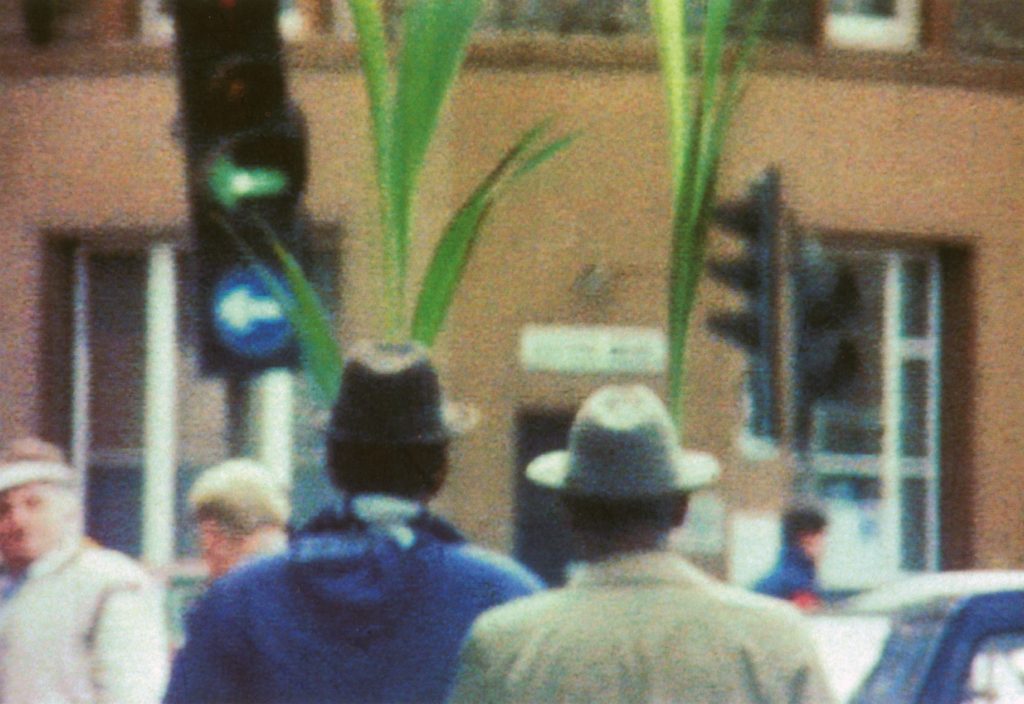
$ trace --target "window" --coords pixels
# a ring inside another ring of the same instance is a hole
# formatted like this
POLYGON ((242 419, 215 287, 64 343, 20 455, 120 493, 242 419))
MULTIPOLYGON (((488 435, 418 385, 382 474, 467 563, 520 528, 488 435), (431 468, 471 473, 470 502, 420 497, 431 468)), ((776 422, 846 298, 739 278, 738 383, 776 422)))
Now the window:
POLYGON ((836 46, 871 49, 911 50, 917 48, 921 17, 919 0, 830 0, 829 10, 826 22, 826 35, 830 43, 836 46))
MULTIPOLYGON (((587 34, 616 35, 648 32, 650 27, 648 0, 490 0, 483 16, 483 27, 486 31, 525 30, 563 34, 587 34)), ((815 35, 815 7, 817 0, 785 0, 772 3, 764 33, 771 39, 812 43, 815 35)), ((735 0, 736 30, 742 28, 750 16, 757 0, 735 0)), ((690 2, 688 20, 691 30, 699 29, 703 14, 703 3, 690 2)), ((344 0, 335 0, 345 5, 344 0)))
MULTIPOLYGON (((174 35, 174 21, 170 5, 173 0, 140 0, 140 34, 144 41, 156 43, 171 43, 174 35)), ((309 31, 312 19, 296 0, 280 0, 279 25, 282 37, 287 41, 294 41, 302 38, 309 31)))
POLYGON ((964 54, 1024 59, 1024 13, 1016 0, 963 0, 959 5, 956 15, 954 31, 956 49, 964 54))
MULTIPOLYGON (((54 316, 52 324, 73 329, 50 334, 74 346, 69 373, 64 370, 67 349, 53 361, 57 375, 71 373, 62 386, 75 388, 71 404, 54 410, 72 417, 54 425, 72 426, 71 453, 87 471, 86 522, 89 534, 103 544, 148 559, 160 568, 170 559, 195 557, 196 548, 184 500, 197 472, 236 453, 259 457, 268 465, 283 437, 287 457, 270 469, 281 472, 292 484, 293 519, 301 523, 319 507, 328 484, 323 472, 322 432, 328 412, 317 403, 301 374, 270 372, 246 392, 220 379, 199 376, 195 322, 188 302, 195 287, 192 258, 167 244, 106 249, 99 245, 68 246, 67 240, 56 240, 50 257, 72 258, 74 264, 61 268, 72 275, 50 280, 63 289, 64 300, 74 299, 73 314, 54 316), (153 468, 148 462, 152 427, 160 427, 159 412, 174 408, 169 451, 151 454, 169 457, 170 465, 153 468), (167 376, 154 363, 153 319, 178 309, 168 338, 167 376), (253 417, 262 409, 258 405, 279 400, 282 384, 287 397, 278 413, 287 415, 266 422, 274 438, 265 438, 253 417), (157 499, 147 499, 147 480, 169 491, 157 499), (156 546, 169 547, 169 555, 147 543, 147 532, 157 534, 156 546), (165 407, 163 396, 175 397, 165 407)), ((338 301, 336 249, 324 249, 311 255, 309 273, 329 308, 338 301)), ((333 228, 320 228, 316 240, 335 243, 339 233, 333 228)))
POLYGON ((901 571, 933 569, 939 566, 939 512, 940 270, 938 253, 926 251, 846 251, 834 249, 831 254, 854 265, 861 302, 857 318, 850 327, 860 363, 857 380, 837 397, 817 402, 812 408, 810 463, 819 492, 837 512, 829 540, 832 563, 823 567, 823 578, 834 586, 866 586, 849 583, 865 575, 853 566, 868 558, 881 568, 869 576, 876 580, 901 571))

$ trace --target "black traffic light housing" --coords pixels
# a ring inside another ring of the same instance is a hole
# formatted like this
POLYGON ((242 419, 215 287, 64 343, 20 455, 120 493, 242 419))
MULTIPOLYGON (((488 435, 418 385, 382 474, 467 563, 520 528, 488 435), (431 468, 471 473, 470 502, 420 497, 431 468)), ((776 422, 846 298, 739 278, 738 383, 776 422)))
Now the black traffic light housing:
POLYGON ((772 168, 765 171, 749 186, 747 194, 743 199, 726 203, 716 208, 713 218, 717 223, 743 241, 746 250, 736 259, 708 259, 708 274, 742 294, 744 302, 742 310, 713 312, 707 318, 707 325, 715 335, 743 350, 748 360, 747 386, 750 399, 749 429, 754 436, 771 439, 779 438, 779 422, 777 393, 778 385, 776 360, 778 316, 777 258, 781 204, 780 179, 777 169, 772 168))
POLYGON ((792 309, 794 348, 793 368, 794 444, 797 450, 805 452, 809 449, 813 406, 818 401, 836 397, 852 384, 860 368, 860 361, 851 325, 860 311, 860 292, 855 274, 850 265, 830 259, 816 240, 803 240, 796 247, 796 260, 792 269, 792 309))
POLYGON ((308 173, 306 131, 302 113, 289 101, 282 58, 283 46, 278 25, 278 0, 172 0, 175 23, 182 124, 185 141, 189 198, 198 263, 198 290, 201 368, 204 373, 243 378, 273 367, 296 367, 299 351, 290 327, 263 274, 252 267, 252 256, 279 275, 276 257, 271 248, 272 237, 302 261, 306 234, 301 202, 308 173))

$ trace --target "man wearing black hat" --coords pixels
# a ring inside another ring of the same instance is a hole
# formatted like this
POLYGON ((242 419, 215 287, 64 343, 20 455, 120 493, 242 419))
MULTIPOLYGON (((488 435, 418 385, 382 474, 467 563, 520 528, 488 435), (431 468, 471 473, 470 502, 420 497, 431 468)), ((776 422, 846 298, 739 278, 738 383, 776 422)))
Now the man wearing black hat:
POLYGON ((292 539, 287 553, 244 566, 215 582, 190 614, 185 643, 174 664, 166 704, 226 703, 443 702, 454 677, 459 646, 474 618, 486 609, 541 588, 539 580, 516 562, 467 543, 453 527, 424 508, 445 482, 448 443, 465 425, 441 397, 436 372, 419 346, 361 343, 351 349, 327 437, 328 473, 340 494, 292 539))
POLYGON ((569 449, 540 456, 527 467, 527 479, 560 493, 567 510, 571 532, 581 563, 572 572, 567 586, 495 608, 477 619, 465 646, 451 704, 573 703, 632 704, 683 702, 707 704, 826 704, 833 701, 812 641, 799 613, 790 605, 717 582, 667 548, 669 533, 685 519, 688 495, 714 481, 720 469, 711 455, 681 449, 669 414, 654 392, 642 385, 607 386, 594 393, 579 410, 570 432, 569 449))

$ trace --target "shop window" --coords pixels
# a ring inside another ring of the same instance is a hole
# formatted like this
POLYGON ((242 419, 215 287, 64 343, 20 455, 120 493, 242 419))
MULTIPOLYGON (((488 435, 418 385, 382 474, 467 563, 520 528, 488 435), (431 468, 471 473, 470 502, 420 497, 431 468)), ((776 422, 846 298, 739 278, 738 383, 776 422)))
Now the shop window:
MULTIPOLYGON (((247 410, 231 406, 239 399, 223 379, 200 376, 197 355, 197 323, 189 303, 195 290, 194 265, 190 254, 172 255, 177 305, 173 359, 177 415, 174 426, 173 507, 160 505, 158 515, 148 514, 145 496, 146 430, 152 410, 146 406, 156 380, 148 363, 154 257, 152 249, 111 250, 82 244, 69 248, 66 240, 53 240, 54 259, 73 258, 74 266, 62 267, 69 275, 48 280, 61 290, 73 313, 51 316, 51 325, 72 327, 71 331, 55 331, 48 336, 75 348, 60 350, 54 371, 64 389, 73 388, 71 403, 54 409, 66 415, 59 426, 70 427, 69 452, 86 469, 86 523, 88 534, 103 544, 136 556, 147 557, 143 534, 146 522, 157 522, 172 536, 173 552, 178 559, 196 557, 197 551, 184 497, 198 472, 235 454, 258 456, 258 440, 248 435, 252 428, 236 429, 236 423, 247 424, 247 410)), ((292 396, 290 460, 287 469, 292 486, 293 520, 301 523, 318 509, 330 489, 323 470, 322 434, 328 411, 317 401, 301 373, 287 374, 292 396)), ((334 316, 338 315, 337 249, 316 250, 308 259, 308 273, 334 316)), ((332 242, 339 236, 336 228, 318 228, 317 241, 332 242)))
MULTIPOLYGON (((889 576, 900 571, 933 569, 939 566, 940 333, 942 314, 940 303, 940 259, 935 251, 850 251, 833 249, 832 256, 851 265, 857 276, 860 304, 858 318, 849 326, 860 366, 856 380, 837 396, 814 403, 809 459, 819 492, 838 513, 852 520, 836 520, 835 553, 850 552, 863 557, 874 550, 873 559, 882 563, 875 574, 889 576), (857 535, 843 535, 847 525, 856 526, 857 535)), ((838 558, 831 577, 841 581, 855 574, 838 558)))

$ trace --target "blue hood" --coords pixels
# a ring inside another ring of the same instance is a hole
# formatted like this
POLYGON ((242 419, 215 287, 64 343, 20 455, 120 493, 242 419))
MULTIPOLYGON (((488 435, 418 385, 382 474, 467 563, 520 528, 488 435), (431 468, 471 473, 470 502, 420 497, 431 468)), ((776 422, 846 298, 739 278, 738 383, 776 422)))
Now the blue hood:
POLYGON ((346 498, 324 510, 293 537, 287 556, 289 573, 294 586, 312 602, 318 617, 329 622, 332 629, 341 629, 353 636, 375 638, 386 633, 412 609, 420 608, 432 562, 439 560, 442 546, 463 543, 464 539, 454 527, 417 505, 384 497, 374 497, 382 500, 369 499, 370 509, 360 510, 360 505, 346 498))
POLYGON ((399 702, 444 703, 456 672, 460 647, 474 619, 487 609, 541 588, 535 576, 508 558, 466 543, 456 530, 418 505, 390 497, 356 497, 336 501, 293 536, 288 552, 253 562, 217 580, 191 613, 188 638, 177 658, 166 704, 218 704, 229 701, 268 704, 399 702))

